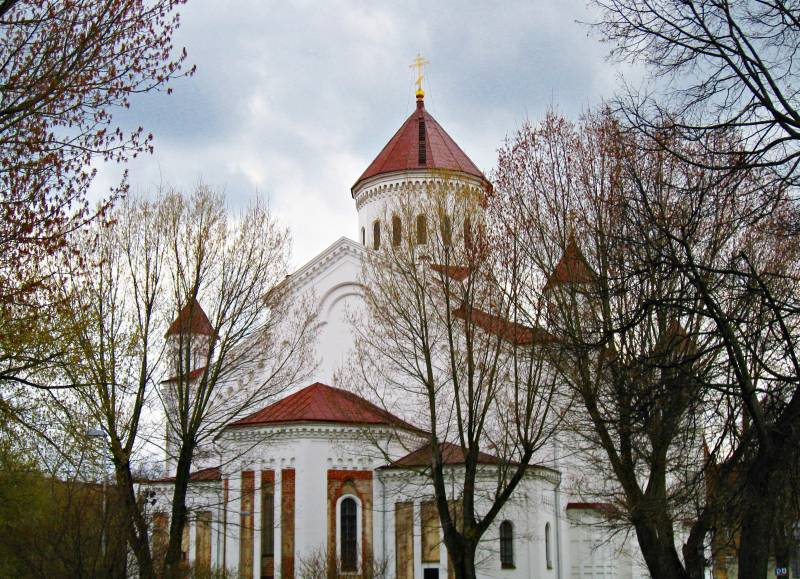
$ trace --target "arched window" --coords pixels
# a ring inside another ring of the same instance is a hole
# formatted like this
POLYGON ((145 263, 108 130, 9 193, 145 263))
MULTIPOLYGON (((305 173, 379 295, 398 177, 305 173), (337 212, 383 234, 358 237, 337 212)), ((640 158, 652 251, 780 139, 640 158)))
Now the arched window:
POLYGON ((464 220, 464 230, 463 232, 465 249, 472 249, 472 229, 470 217, 466 216, 464 220))
POLYGON ((551 569, 553 568, 551 552, 551 529, 549 521, 545 526, 545 539, 546 561, 547 569, 551 569))
POLYGON ((450 246, 452 242, 452 227, 450 215, 442 214, 440 226, 441 228, 442 241, 445 246, 450 246))
POLYGON ((358 509, 356 501, 352 497, 347 497, 342 500, 340 507, 340 563, 342 572, 358 572, 358 549, 357 526, 357 519, 358 509))
POLYGON ((423 245, 427 243, 427 221, 426 216, 421 214, 416 217, 416 243, 423 245))
POLYGON ((365 229, 363 226, 361 229, 361 242, 364 247, 366 244, 366 236, 365 229))
POLYGON ((514 568, 513 537, 513 524, 507 520, 500 524, 500 550, 501 568, 514 568))
POLYGON ((394 247, 398 247, 402 240, 402 225, 400 217, 395 214, 392 218, 392 244, 394 247))
POLYGON ((373 224, 373 249, 377 251, 380 247, 380 223, 377 219, 373 224))

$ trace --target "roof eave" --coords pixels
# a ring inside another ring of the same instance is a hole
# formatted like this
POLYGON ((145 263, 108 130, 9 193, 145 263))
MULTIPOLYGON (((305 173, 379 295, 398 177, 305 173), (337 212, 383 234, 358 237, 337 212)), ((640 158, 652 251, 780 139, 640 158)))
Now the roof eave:
POLYGON ((435 177, 437 173, 457 174, 459 178, 475 181, 473 183, 490 193, 493 189, 492 185, 482 173, 480 176, 459 170, 423 167, 412 169, 404 169, 378 173, 365 178, 361 177, 357 180, 351 188, 351 197, 355 198, 358 190, 372 185, 384 179, 395 179, 401 176, 406 175, 410 177, 415 176, 435 177))

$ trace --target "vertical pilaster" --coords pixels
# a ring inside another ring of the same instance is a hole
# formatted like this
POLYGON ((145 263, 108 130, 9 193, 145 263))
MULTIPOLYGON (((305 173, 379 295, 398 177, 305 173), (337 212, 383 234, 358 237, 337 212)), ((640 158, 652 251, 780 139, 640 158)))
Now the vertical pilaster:
POLYGON ((294 579, 295 563, 295 469, 282 469, 281 474, 281 574, 281 579, 294 579))
POLYGON ((412 502, 397 502, 394 506, 394 527, 395 547, 394 551, 395 561, 395 575, 397 579, 414 579, 415 575, 414 521, 414 507, 412 502))
POLYGON ((241 511, 241 473, 236 473, 229 478, 228 492, 229 494, 227 505, 226 546, 225 561, 226 569, 232 570, 239 568, 239 541, 240 537, 239 522, 239 515, 241 511))
POLYGON ((195 516, 188 516, 185 524, 189 526, 189 534, 187 559, 189 564, 195 563, 196 557, 196 535, 197 529, 196 520, 196 513, 193 513, 195 516))
POLYGON ((422 520, 420 503, 417 499, 413 503, 413 518, 414 566, 414 577, 423 577, 422 556, 422 520))
POLYGON ((241 493, 239 559, 239 573, 241 579, 252 579, 253 575, 254 561, 254 508, 255 480, 254 471, 248 470, 241 473, 241 493))
POLYGON ((275 474, 273 470, 262 470, 261 475, 261 490, 259 494, 259 505, 260 514, 257 520, 257 527, 260 531, 260 537, 257 543, 259 547, 260 561, 259 567, 260 577, 277 577, 275 555, 280 550, 276 545, 277 532, 275 524, 279 517, 276 513, 279 504, 276 500, 275 474))
POLYGON ((276 542, 274 562, 274 577, 282 577, 282 564, 281 557, 282 543, 281 539, 283 530, 281 518, 283 497, 283 484, 282 477, 278 476, 275 481, 275 501, 276 505, 275 532, 275 538, 276 542))
POLYGON ((216 542, 218 546, 218 552, 215 556, 215 560, 218 566, 224 570, 227 569, 227 562, 226 558, 227 548, 227 529, 228 517, 229 489, 229 478, 223 478, 223 485, 221 507, 219 517, 218 538, 216 542))
POLYGON ((262 534, 261 523, 263 519, 262 513, 263 479, 260 472, 255 472, 255 477, 256 483, 253 498, 253 507, 252 526, 253 530, 252 549, 252 555, 253 559, 251 576, 257 579, 261 578, 261 538, 262 534))

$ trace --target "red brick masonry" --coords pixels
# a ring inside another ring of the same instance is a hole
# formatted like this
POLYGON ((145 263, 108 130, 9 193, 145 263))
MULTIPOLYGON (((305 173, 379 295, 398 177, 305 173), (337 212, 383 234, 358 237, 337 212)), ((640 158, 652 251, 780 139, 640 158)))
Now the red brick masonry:
POLYGON ((281 572, 282 579, 294 579, 294 565, 295 529, 295 469, 282 469, 281 474, 281 558, 282 563, 281 572))

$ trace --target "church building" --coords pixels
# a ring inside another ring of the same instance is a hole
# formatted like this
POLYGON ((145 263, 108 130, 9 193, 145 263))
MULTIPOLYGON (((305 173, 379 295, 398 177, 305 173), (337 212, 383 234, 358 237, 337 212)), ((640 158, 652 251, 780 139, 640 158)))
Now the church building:
MULTIPOLYGON (((484 175, 425 108, 424 95, 420 89, 414 111, 355 182, 350 192, 359 218, 355 241, 343 236, 287 278, 292 293, 316 295, 320 327, 315 346, 319 364, 309 384, 256 412, 229 423, 218 438, 218 455, 191 475, 188 503, 190 514, 184 538, 185 559, 198 568, 234 570, 246 578, 379 577, 402 579, 443 579, 454 574, 442 539, 432 486, 426 472, 431 460, 425 426, 401 418, 334 383, 334 376, 353 348, 353 336, 347 312, 364 306, 359 278, 364 255, 392 239, 391 223, 385 223, 386 209, 400 193, 423 192, 444 171, 463 186, 481 193, 492 187, 484 175)), ((479 577, 504 579, 639 578, 647 576, 628 543, 601 526, 603 504, 583 502, 572 482, 581 474, 555 450, 548 464, 531 465, 479 546, 477 564, 479 577)), ((155 545, 168 527, 170 478, 147 483, 158 497, 151 511, 155 545)), ((448 444, 444 453, 447 474, 456 480, 464 458, 462 448, 448 444)), ((480 463, 487 474, 500 467, 498 458, 482 453, 480 463)), ((205 331, 203 324, 191 324, 196 332, 205 331)))

